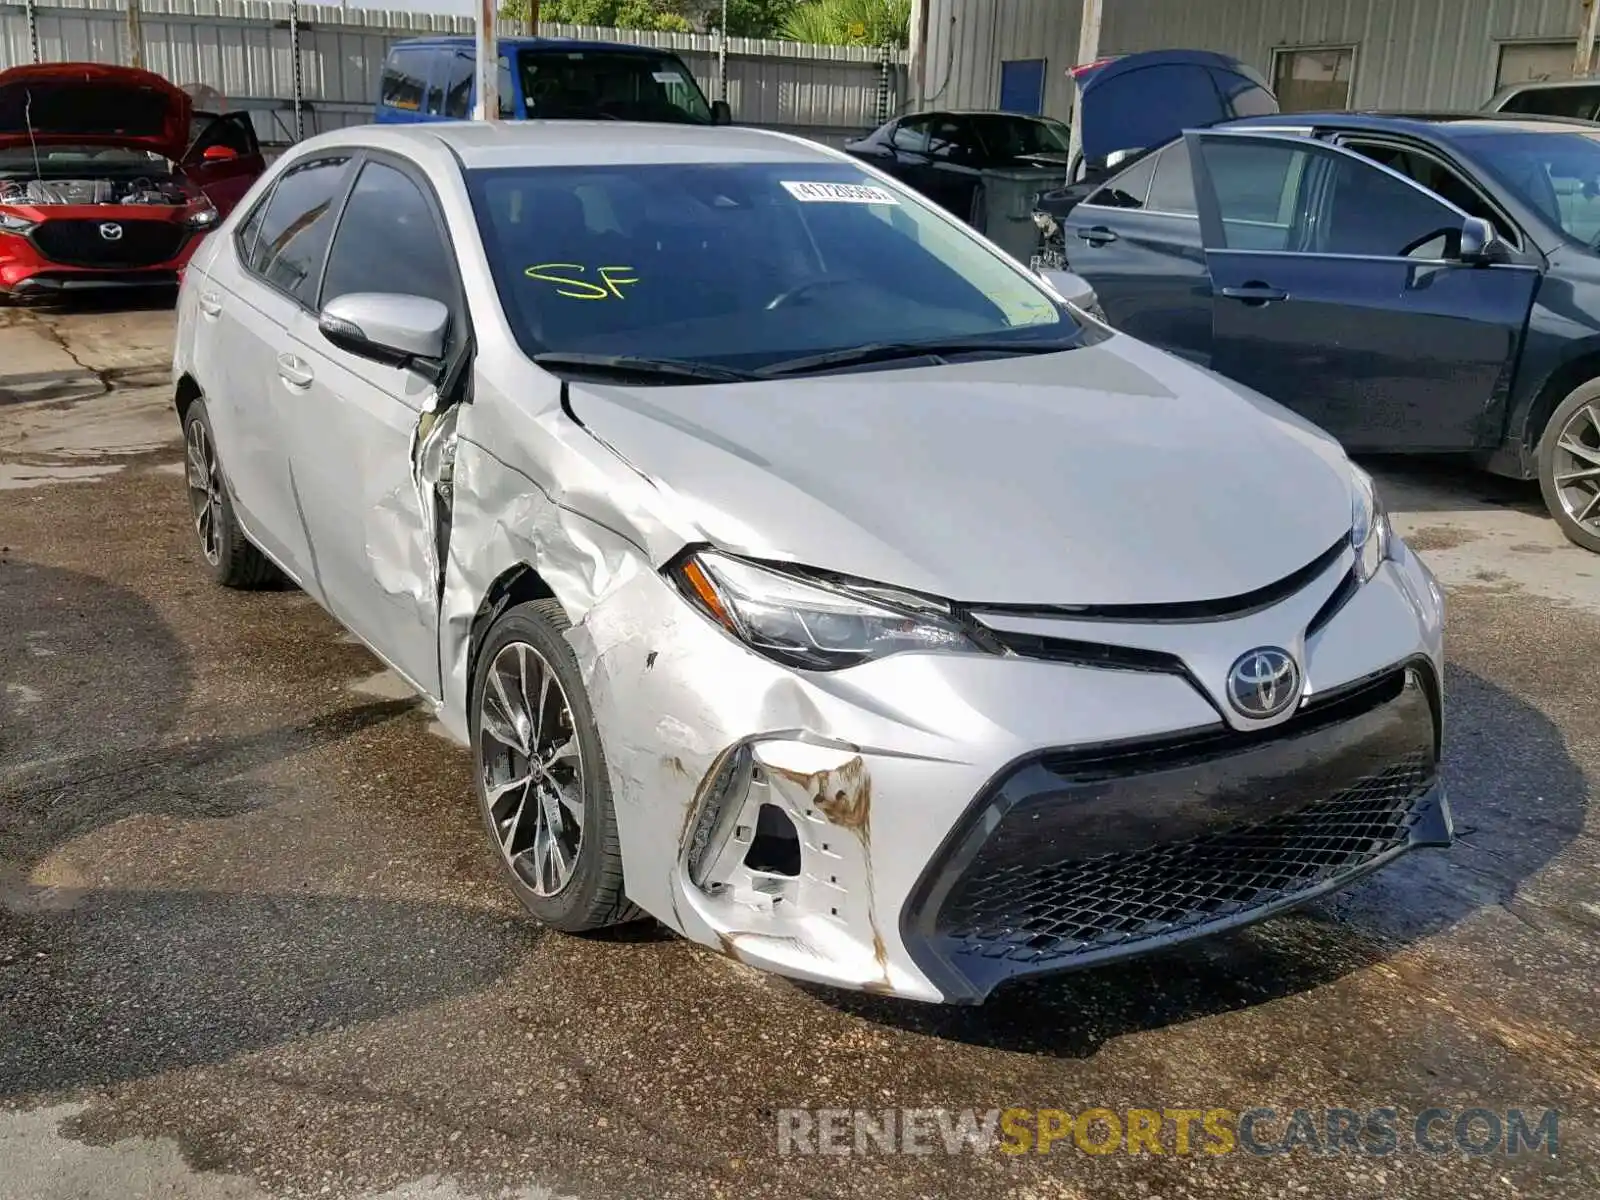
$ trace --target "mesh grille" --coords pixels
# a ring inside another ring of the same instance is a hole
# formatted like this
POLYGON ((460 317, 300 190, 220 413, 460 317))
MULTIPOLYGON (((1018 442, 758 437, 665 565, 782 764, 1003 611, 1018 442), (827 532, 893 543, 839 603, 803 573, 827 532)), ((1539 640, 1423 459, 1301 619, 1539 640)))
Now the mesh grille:
POLYGON ((132 220, 124 222, 69 219, 54 219, 41 222, 31 234, 31 238, 42 254, 53 262, 63 265, 93 268, 120 268, 152 266, 169 261, 178 253, 188 232, 181 226, 168 221, 132 220), (101 232, 102 225, 119 225, 122 235, 114 239, 106 239, 101 232))
POLYGON ((956 952, 1041 964, 1201 926, 1335 880, 1406 842, 1418 802, 1433 781, 1432 757, 1416 753, 1364 778, 1320 802, 1261 822, 1135 852, 1000 869, 960 882, 947 900, 938 926, 956 952))

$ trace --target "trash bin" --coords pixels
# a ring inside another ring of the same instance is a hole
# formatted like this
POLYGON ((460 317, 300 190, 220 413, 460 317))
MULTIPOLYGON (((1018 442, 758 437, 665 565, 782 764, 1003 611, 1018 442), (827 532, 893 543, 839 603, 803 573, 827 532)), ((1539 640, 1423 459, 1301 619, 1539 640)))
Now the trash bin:
POLYGON ((975 198, 972 225, 1024 264, 1028 264, 1038 250, 1040 237, 1039 229, 1033 219, 1034 199, 1042 191, 1061 185, 1062 168, 988 169, 982 172, 978 194, 975 198))

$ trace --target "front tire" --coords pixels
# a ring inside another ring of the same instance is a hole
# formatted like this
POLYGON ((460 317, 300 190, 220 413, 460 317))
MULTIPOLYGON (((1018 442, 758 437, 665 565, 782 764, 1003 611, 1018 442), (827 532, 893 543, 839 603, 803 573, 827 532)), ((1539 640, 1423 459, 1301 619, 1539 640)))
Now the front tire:
POLYGON ((1538 475, 1544 502, 1565 536, 1577 546, 1600 554, 1600 380, 1592 380, 1571 392, 1555 410, 1545 428, 1538 455, 1538 475))
POLYGON ((281 577, 276 567, 247 539, 236 518, 228 492, 216 442, 203 399, 195 399, 184 414, 185 470, 190 510, 202 557, 216 583, 225 587, 248 590, 264 588, 279 581, 281 577))
POLYGON ((540 923, 571 933, 591 931, 637 918, 641 913, 626 899, 616 822, 602 745, 574 654, 562 634, 569 625, 559 604, 548 600, 520 604, 507 610, 487 632, 473 675, 469 721, 480 810, 492 846, 518 899, 540 923))

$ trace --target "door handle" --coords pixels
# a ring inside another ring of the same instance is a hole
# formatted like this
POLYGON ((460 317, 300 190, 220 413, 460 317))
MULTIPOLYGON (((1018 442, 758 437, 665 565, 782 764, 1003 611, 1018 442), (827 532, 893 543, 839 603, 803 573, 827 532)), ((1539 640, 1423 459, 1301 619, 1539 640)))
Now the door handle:
POLYGON ((1242 286, 1221 288, 1220 294, 1226 298, 1237 300, 1247 305, 1259 307, 1271 302, 1285 300, 1289 297, 1286 291, 1258 281, 1251 281, 1242 286))
POLYGON ((1080 239, 1092 246, 1101 246, 1118 240, 1118 234, 1103 225, 1079 230, 1077 235, 1080 239))
POLYGON ((197 303, 202 314, 207 317, 214 318, 220 315, 222 308, 221 300, 215 292, 205 292, 200 295, 197 303))
POLYGON ((285 353, 278 356, 278 372, 280 379, 292 387, 299 389, 307 388, 314 381, 314 373, 304 361, 293 355, 285 353))

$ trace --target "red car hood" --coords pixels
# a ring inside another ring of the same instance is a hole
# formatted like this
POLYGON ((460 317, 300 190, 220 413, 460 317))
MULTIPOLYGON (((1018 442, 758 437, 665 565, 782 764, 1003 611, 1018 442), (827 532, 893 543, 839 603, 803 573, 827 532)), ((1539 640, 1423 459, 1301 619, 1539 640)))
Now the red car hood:
POLYGON ((140 69, 89 63, 30 64, 0 71, 0 149, 52 144, 105 145, 152 151, 172 160, 179 160, 188 146, 192 105, 189 95, 160 76, 140 69))

